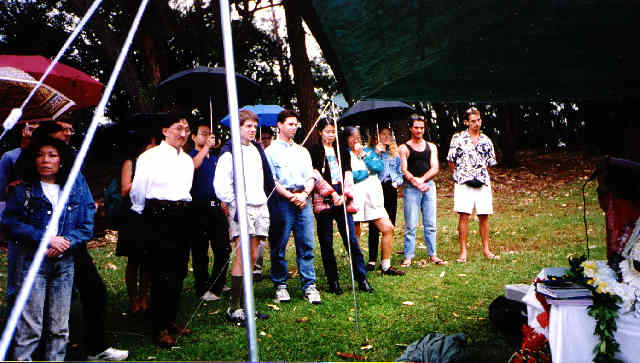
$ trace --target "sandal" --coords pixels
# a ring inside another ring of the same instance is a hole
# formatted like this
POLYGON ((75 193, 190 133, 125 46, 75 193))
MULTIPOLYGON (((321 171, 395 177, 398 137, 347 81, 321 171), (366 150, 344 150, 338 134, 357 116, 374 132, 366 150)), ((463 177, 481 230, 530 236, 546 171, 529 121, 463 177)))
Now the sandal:
POLYGON ((431 258, 431 263, 438 265, 447 265, 448 263, 448 262, 436 257, 434 258, 436 259, 431 258))
POLYGON ((410 267, 412 262, 412 260, 410 259, 405 259, 400 265, 400 267, 410 267))
POLYGON ((485 258, 487 258, 489 260, 499 260, 500 258, 500 256, 496 255, 492 254, 494 253, 490 253, 486 255, 485 254, 485 258))

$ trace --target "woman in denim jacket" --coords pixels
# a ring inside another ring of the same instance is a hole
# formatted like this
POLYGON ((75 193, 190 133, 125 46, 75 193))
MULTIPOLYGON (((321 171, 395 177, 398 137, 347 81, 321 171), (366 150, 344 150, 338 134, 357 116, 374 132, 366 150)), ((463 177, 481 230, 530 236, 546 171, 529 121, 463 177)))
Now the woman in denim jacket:
MULTIPOLYGON (((84 178, 79 177, 73 187, 56 229, 55 237, 51 237, 46 255, 37 274, 29 297, 18 322, 14 338, 14 360, 33 360, 32 355, 42 339, 44 349, 43 361, 64 361, 69 332, 68 325, 74 270, 73 258, 70 249, 79 244, 84 243, 92 237, 95 207, 89 188, 84 178)), ((67 146, 61 141, 48 138, 36 141, 25 152, 22 162, 22 182, 14 187, 10 192, 2 220, 4 227, 17 242, 19 253, 17 264, 18 289, 22 285, 58 200, 61 189, 67 179, 72 162, 71 154, 67 146)))
MULTIPOLYGON (((378 136, 374 134, 371 135, 369 146, 366 150, 374 150, 379 143, 383 145, 385 151, 377 152, 384 165, 383 169, 378 174, 381 183, 384 197, 384 207, 388 214, 391 222, 395 227, 397 207, 397 189, 403 182, 403 174, 401 168, 401 162, 398 150, 398 146, 393 139, 392 130, 388 127, 381 127, 379 133, 380 140, 378 143, 378 136)), ((370 222, 368 243, 369 247, 369 260, 367 267, 367 271, 373 271, 377 262, 379 245, 379 232, 374 224, 370 222)))

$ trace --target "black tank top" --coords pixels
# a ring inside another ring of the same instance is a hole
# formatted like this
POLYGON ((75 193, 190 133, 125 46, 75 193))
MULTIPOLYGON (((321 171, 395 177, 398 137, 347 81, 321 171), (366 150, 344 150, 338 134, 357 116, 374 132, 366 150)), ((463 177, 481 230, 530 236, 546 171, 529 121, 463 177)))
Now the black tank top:
POLYGON ((406 145, 409 151, 409 155, 407 161, 407 168, 410 173, 417 177, 421 177, 431 168, 430 161, 431 152, 428 143, 425 144, 425 150, 420 152, 416 151, 407 143, 406 145))

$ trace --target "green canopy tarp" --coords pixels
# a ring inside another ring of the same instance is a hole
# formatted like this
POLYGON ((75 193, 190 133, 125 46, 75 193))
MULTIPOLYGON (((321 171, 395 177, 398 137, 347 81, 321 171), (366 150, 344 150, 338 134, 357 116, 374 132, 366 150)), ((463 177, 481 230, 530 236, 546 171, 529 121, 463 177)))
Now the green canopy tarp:
POLYGON ((398 99, 408 101, 441 101, 445 102, 468 101, 544 101, 549 100, 637 98, 640 94, 640 53, 637 41, 640 18, 640 1, 530 0, 310 0, 303 17, 318 41, 346 96, 352 100, 367 98, 398 99))

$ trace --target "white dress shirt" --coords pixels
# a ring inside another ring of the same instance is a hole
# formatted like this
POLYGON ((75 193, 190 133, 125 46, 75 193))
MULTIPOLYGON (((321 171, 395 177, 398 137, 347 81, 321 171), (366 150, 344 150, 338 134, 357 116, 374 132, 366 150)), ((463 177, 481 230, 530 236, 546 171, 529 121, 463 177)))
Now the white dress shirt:
MULTIPOLYGON (((265 204, 268 201, 264 191, 264 177, 262 165, 262 160, 259 152, 253 144, 242 145, 242 150, 244 171, 247 205, 257 206, 265 204)), ((231 152, 226 152, 219 158, 213 182, 216 195, 221 201, 230 204, 235 201, 234 180, 232 154, 231 152)))
POLYGON ((144 209, 146 199, 154 199, 172 201, 191 201, 190 191, 194 173, 194 166, 192 158, 181 149, 178 151, 163 140, 161 144, 146 151, 138 157, 130 194, 132 205, 131 209, 140 214, 144 209))

